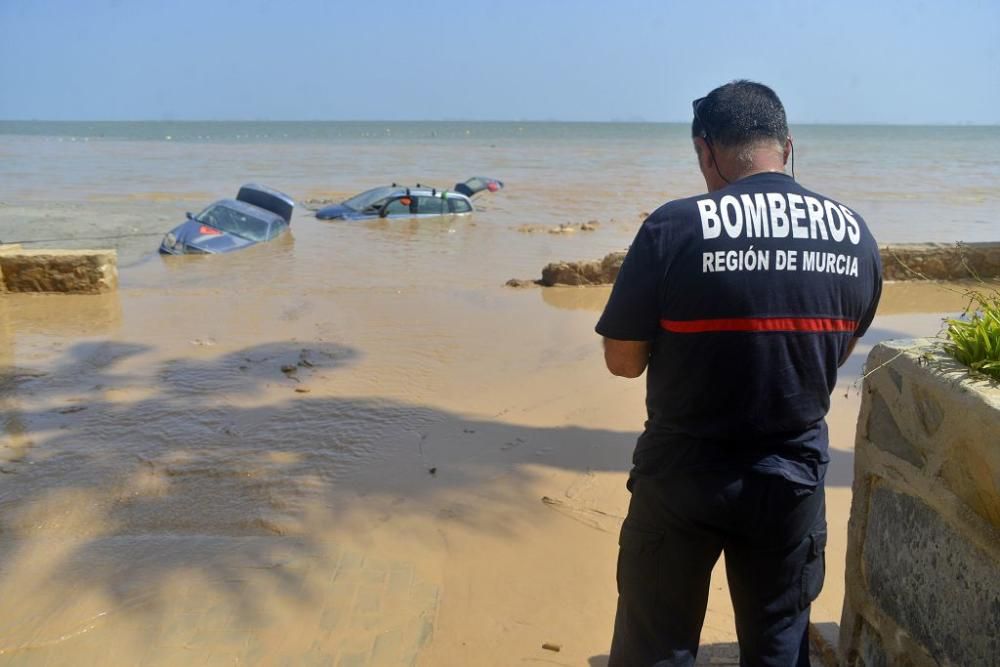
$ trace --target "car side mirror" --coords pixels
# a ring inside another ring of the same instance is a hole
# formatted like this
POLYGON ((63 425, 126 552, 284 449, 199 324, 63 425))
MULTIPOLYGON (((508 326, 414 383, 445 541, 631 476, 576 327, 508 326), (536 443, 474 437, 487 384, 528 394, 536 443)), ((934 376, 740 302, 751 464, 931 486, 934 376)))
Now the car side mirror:
POLYGON ((186 212, 185 214, 187 219, 189 220, 193 220, 194 218, 193 214, 190 212, 186 212))

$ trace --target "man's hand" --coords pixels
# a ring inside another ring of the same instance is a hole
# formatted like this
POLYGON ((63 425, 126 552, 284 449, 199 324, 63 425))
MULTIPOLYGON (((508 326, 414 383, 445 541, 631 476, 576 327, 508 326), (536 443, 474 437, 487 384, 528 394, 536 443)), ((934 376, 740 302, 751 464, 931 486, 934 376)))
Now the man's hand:
POLYGON ((630 378, 637 378, 645 371, 648 362, 650 351, 650 343, 646 341, 627 341, 603 338, 606 367, 615 376, 630 378))

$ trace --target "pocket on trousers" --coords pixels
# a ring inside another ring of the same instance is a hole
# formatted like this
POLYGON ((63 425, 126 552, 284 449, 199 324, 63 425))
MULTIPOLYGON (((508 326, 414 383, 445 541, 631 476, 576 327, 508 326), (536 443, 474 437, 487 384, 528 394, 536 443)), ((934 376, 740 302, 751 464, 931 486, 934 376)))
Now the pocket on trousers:
POLYGON ((636 527, 626 521, 622 527, 619 539, 619 552, 617 578, 619 593, 630 588, 647 586, 656 579, 657 569, 656 555, 664 539, 663 533, 636 527))
POLYGON ((800 609, 805 609, 817 598, 822 589, 825 576, 825 549, 827 541, 827 533, 825 529, 809 535, 809 548, 806 560, 802 570, 800 600, 800 609))

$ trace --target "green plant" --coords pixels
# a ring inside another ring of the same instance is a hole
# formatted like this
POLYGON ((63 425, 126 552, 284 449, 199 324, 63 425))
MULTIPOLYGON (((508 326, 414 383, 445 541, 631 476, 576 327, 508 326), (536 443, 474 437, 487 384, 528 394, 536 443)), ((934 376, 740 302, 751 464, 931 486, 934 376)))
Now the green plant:
POLYGON ((988 294, 974 292, 969 306, 961 319, 948 319, 946 334, 949 340, 945 345, 946 350, 960 362, 979 372, 1000 381, 1000 293, 994 292, 988 294))

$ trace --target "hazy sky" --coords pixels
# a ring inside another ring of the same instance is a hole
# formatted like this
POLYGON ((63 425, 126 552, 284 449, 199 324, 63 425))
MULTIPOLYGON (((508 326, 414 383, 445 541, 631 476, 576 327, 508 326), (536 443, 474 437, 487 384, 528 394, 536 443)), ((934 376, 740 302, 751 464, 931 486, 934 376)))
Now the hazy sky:
POLYGON ((1000 0, 838 0, 551 1, 539 0, 447 1, 195 0, 0 0, 0 119, 378 119, 619 120, 688 121, 690 100, 733 78, 751 78, 772 85, 783 99, 793 122, 954 123, 1000 123, 1000 0))

